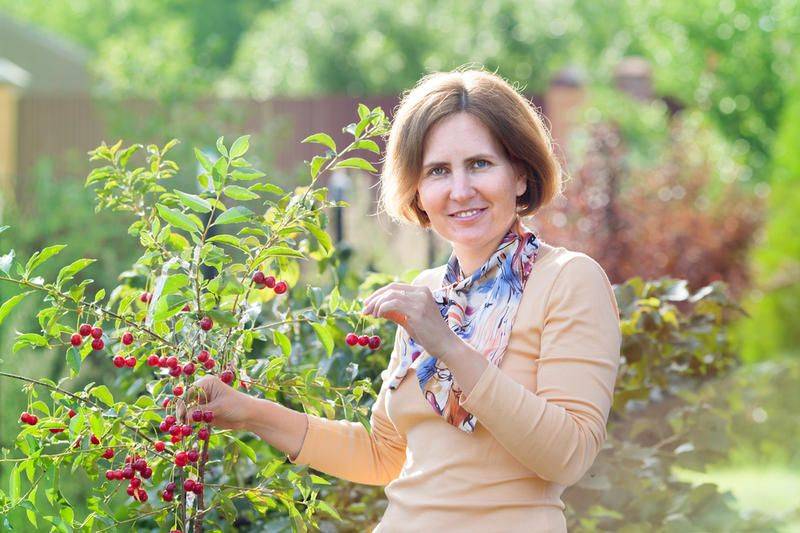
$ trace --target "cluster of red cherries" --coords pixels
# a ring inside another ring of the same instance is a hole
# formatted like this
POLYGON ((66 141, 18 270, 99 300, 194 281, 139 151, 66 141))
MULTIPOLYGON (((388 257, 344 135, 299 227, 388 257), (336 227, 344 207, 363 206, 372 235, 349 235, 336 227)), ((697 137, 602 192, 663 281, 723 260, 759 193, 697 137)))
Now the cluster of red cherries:
POLYGON ((275 277, 271 275, 267 277, 262 270, 257 270, 252 277, 252 281, 256 288, 261 289, 268 288, 273 289, 274 293, 279 295, 285 293, 288 289, 288 284, 284 281, 277 281, 275 277))
POLYGON ((381 338, 375 334, 374 336, 360 335, 360 336, 353 332, 346 334, 345 341, 349 346, 354 346, 358 345, 363 346, 368 346, 371 350, 375 350, 379 348, 381 344, 381 338))
MULTIPOLYGON (((142 480, 151 479, 153 472, 149 466, 146 459, 136 455, 126 457, 124 467, 120 469, 111 469, 106 471, 105 476, 107 480, 130 480, 127 489, 127 494, 136 500, 142 502, 147 501, 148 495, 142 486, 142 480), (140 477, 136 477, 138 472, 140 477)), ((113 450, 111 456, 113 458, 113 450)))
MULTIPOLYGON (((102 338, 103 332, 102 328, 85 323, 80 325, 78 332, 72 334, 70 341, 71 345, 75 347, 81 346, 85 337, 91 336, 93 338, 92 343, 92 348, 97 351, 102 350, 105 345, 102 338)), ((127 331, 123 336, 122 339, 123 344, 130 345, 133 341, 133 335, 127 331)))

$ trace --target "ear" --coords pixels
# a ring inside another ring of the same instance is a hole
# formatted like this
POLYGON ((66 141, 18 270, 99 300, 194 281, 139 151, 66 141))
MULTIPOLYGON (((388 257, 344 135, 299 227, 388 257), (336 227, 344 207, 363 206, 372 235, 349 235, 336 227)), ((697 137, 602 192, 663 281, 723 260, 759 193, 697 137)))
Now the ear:
POLYGON ((525 173, 521 173, 523 174, 518 175, 516 180, 515 187, 516 187, 515 192, 517 197, 523 195, 527 191, 528 183, 525 173))

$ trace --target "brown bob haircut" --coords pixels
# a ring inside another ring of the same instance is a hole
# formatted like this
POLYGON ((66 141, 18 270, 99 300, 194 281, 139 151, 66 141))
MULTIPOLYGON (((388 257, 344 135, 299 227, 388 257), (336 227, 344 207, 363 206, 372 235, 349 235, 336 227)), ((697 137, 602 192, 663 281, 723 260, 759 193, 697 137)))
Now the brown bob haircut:
POLYGON ((562 180, 561 166, 553 150, 552 140, 540 114, 522 95, 500 76, 484 70, 468 69, 457 69, 449 72, 438 72, 426 75, 409 91, 404 94, 397 108, 386 146, 386 155, 382 171, 379 205, 392 219, 426 228, 430 226, 429 218, 419 205, 417 189, 422 172, 423 150, 427 132, 436 122, 449 115, 461 112, 470 113, 488 128, 514 167, 525 174, 528 188, 517 200, 517 212, 520 217, 532 215, 561 192, 562 180))

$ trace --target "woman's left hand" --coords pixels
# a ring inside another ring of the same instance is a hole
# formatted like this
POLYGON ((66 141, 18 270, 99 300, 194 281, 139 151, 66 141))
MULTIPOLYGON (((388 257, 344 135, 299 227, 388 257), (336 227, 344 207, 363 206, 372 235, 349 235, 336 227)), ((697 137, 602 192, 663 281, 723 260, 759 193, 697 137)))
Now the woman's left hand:
POLYGON ((362 313, 380 318, 391 320, 404 328, 412 338, 433 356, 441 358, 455 346, 455 342, 461 340, 447 325, 443 319, 438 305, 434 300, 431 290, 427 287, 394 282, 387 285, 377 290, 365 299, 362 313))

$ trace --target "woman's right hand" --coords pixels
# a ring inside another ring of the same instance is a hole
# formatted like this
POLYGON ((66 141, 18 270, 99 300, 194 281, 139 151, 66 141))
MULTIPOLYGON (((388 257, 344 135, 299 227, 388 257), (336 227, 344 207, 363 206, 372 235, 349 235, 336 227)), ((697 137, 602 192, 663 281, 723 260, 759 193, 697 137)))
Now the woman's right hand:
POLYGON ((254 398, 227 385, 216 376, 206 375, 195 382, 188 390, 186 396, 187 405, 182 402, 178 402, 178 417, 181 421, 195 410, 213 411, 213 425, 222 429, 241 430, 247 430, 252 412, 251 406, 254 398))

